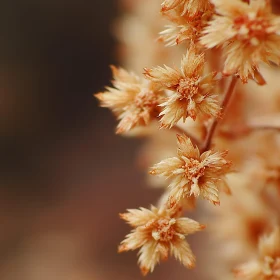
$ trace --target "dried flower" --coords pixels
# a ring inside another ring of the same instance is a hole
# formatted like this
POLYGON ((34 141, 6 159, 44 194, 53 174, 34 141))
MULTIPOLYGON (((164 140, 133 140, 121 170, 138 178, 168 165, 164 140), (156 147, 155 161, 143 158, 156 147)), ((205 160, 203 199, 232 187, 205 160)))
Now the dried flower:
MULTIPOLYGON (((211 233, 210 244, 203 242, 203 252, 212 251, 211 256, 198 272, 199 278, 232 279, 232 269, 237 263, 252 260, 240 266, 234 271, 237 278, 250 280, 280 280, 280 227, 274 228, 279 225, 280 213, 279 195, 280 191, 279 122, 280 98, 276 66, 267 71, 263 64, 280 64, 280 17, 272 13, 270 0, 137 0, 125 0, 130 7, 129 12, 118 25, 117 34, 122 43, 119 50, 123 63, 136 71, 148 65, 156 66, 144 70, 145 80, 120 68, 113 67, 113 86, 96 95, 103 106, 111 109, 120 121, 117 132, 122 133, 134 128, 127 136, 145 136, 149 143, 139 154, 139 166, 146 168, 156 162, 150 171, 153 185, 165 187, 156 207, 129 210, 120 216, 132 226, 132 230, 119 245, 119 252, 139 249, 139 265, 144 275, 153 271, 158 263, 172 255, 189 268, 194 266, 195 258, 184 236, 203 229, 202 225, 181 215, 185 212, 196 209, 198 196, 211 202, 203 215, 208 220, 211 233), (160 39, 168 46, 185 43, 176 48, 164 48, 163 44, 150 43, 161 30, 160 39), (230 162, 224 149, 230 146, 232 151, 231 157, 238 172, 230 172, 230 162), (229 87, 225 81, 220 81, 223 75, 212 71, 221 69, 225 75, 232 75, 229 87), (187 135, 177 135, 178 141, 177 156, 172 146, 174 131, 187 135), (239 85, 234 95, 237 77, 245 83, 253 78, 258 84, 239 85), (232 196, 225 196, 221 207, 212 207, 219 204, 221 192, 230 193, 229 185, 233 191, 232 196), (161 127, 169 129, 159 131, 157 122, 145 127, 158 117, 161 127), (165 30, 160 16, 166 18, 170 23, 165 30), (168 67, 175 61, 181 59, 181 67, 168 67), (266 77, 269 87, 258 87, 266 82, 262 75, 266 77), (218 151, 209 150, 213 142, 218 151), (161 2, 161 13, 156 13, 161 2), (220 121, 221 108, 224 118, 220 121), (264 93, 269 91, 269 98, 264 93)), ((273 1, 273 11, 277 11, 277 2, 273 1)), ((206 261, 207 254, 202 254, 201 261, 206 261)))
POLYGON ((188 243, 185 239, 185 236, 201 230, 206 227, 197 222, 188 218, 175 218, 170 210, 167 210, 163 208, 159 209, 152 206, 150 210, 144 208, 127 210, 129 212, 119 215, 134 228, 130 234, 128 234, 119 247, 119 252, 138 249, 141 248, 139 254, 139 263, 141 271, 145 276, 149 271, 153 272, 155 265, 159 263, 161 260, 165 260, 168 258, 169 252, 187 268, 192 268, 195 264, 195 257, 192 252, 188 243))
POLYGON ((206 212, 212 212, 215 216, 211 224, 210 229, 217 240, 217 246, 223 249, 217 254, 220 255, 223 261, 231 261, 235 263, 254 254, 259 239, 263 234, 272 230, 277 220, 274 215, 278 212, 273 210, 273 206, 266 203, 258 190, 256 184, 259 184, 259 178, 243 173, 238 173, 232 173, 227 176, 227 182, 232 190, 232 196, 224 196, 222 205, 218 209, 212 207, 206 212), (234 230, 238 227, 238 231, 234 230))
POLYGON ((167 89, 173 91, 166 101, 159 105, 164 108, 160 114, 162 127, 170 128, 176 124, 182 118, 184 122, 188 116, 195 120, 197 115, 200 113, 210 116, 219 116, 220 108, 218 104, 217 95, 213 95, 213 91, 216 83, 219 77, 215 71, 206 75, 203 75, 205 61, 204 54, 197 54, 195 46, 192 44, 181 62, 181 70, 173 69, 167 66, 163 67, 158 67, 150 69, 145 69, 144 75, 153 82, 159 84, 163 89, 167 89))
POLYGON ((179 14, 182 16, 186 14, 193 15, 199 12, 208 10, 211 6, 211 3, 207 0, 165 0, 162 4, 161 12, 167 12, 171 10, 177 9, 179 14))
POLYGON ((160 36, 159 40, 165 42, 166 46, 172 46, 180 44, 184 41, 191 42, 195 42, 196 46, 200 44, 199 40, 201 35, 202 30, 207 26, 208 21, 211 17, 213 13, 212 10, 208 10, 204 12, 197 12, 194 16, 190 17, 182 17, 167 15, 168 19, 174 23, 170 25, 167 25, 164 31, 160 32, 160 36))
POLYGON ((163 176, 169 178, 172 180, 169 186, 170 190, 169 203, 170 207, 176 205, 186 196, 194 196, 196 197, 201 196, 214 204, 219 204, 219 181, 224 181, 224 176, 229 170, 230 163, 225 158, 227 152, 220 152, 206 151, 200 155, 199 149, 193 145, 190 139, 185 136, 177 135, 178 144, 177 157, 169 158, 160 162, 153 167, 149 174, 163 176))
POLYGON ((264 235, 259 241, 258 248, 258 255, 259 253, 258 259, 251 261, 239 266, 234 270, 235 274, 238 279, 256 280, 275 280, 280 279, 280 231, 279 227, 276 227, 273 232, 268 235, 264 235))
POLYGON ((123 133, 128 131, 136 126, 143 125, 148 125, 159 113, 159 108, 158 106, 162 97, 163 93, 159 90, 157 85, 153 83, 148 83, 144 80, 142 81, 139 77, 132 73, 129 73, 123 69, 112 66, 113 77, 114 79, 112 83, 114 87, 106 87, 107 91, 95 95, 101 102, 101 106, 110 108, 116 115, 120 121, 117 127, 117 133, 123 133))
POLYGON ((230 1, 212 0, 218 15, 214 16, 208 27, 204 31, 205 35, 201 39, 201 43, 207 47, 212 48, 218 46, 222 46, 226 57, 224 68, 224 73, 227 75, 238 74, 243 82, 247 82, 248 78, 255 78, 259 84, 265 83, 259 72, 259 62, 279 64, 280 60, 280 36, 279 32, 280 28, 280 18, 271 13, 271 6, 269 0, 252 0, 247 3, 240 0, 230 1))

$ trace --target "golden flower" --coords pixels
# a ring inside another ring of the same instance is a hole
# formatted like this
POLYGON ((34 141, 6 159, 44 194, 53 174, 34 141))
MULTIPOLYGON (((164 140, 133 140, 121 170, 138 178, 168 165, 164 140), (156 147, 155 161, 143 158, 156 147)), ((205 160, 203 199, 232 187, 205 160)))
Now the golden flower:
POLYGON ((265 235, 260 238, 258 246, 258 259, 256 259, 241 265, 234 270, 235 275, 238 279, 257 280, 280 280, 280 230, 278 226, 269 235, 265 235))
POLYGON ((142 272, 145 276, 149 271, 153 272, 155 265, 158 264, 161 260, 165 260, 168 258, 169 252, 187 268, 193 268, 195 265, 195 257, 192 252, 188 243, 185 239, 185 236, 201 230, 206 227, 197 222, 188 218, 175 218, 170 210, 167 210, 163 208, 157 208, 152 206, 150 210, 144 208, 128 210, 128 213, 120 214, 121 218, 128 222, 134 229, 128 234, 119 247, 119 252, 121 252, 141 248, 139 252, 139 265, 142 272))
POLYGON ((207 151, 201 154, 198 148, 193 145, 190 139, 185 136, 177 135, 178 143, 177 157, 169 158, 162 161, 155 165, 150 172, 150 174, 155 175, 163 176, 171 179, 169 199, 169 208, 179 204, 184 197, 194 196, 196 197, 201 196, 211 202, 215 205, 220 203, 219 198, 219 186, 222 182, 223 187, 227 186, 224 179, 225 174, 229 171, 230 162, 225 159, 227 152, 219 152, 207 151))
POLYGON ((182 16, 186 14, 193 15, 198 12, 205 11, 206 11, 211 8, 211 3, 207 0, 165 0, 162 4, 161 12, 168 12, 168 11, 176 9, 179 13, 182 16))
POLYGON ((153 82, 159 84, 163 89, 167 89, 173 91, 171 95, 162 103, 159 105, 164 108, 160 114, 162 117, 160 121, 162 126, 166 128, 170 128, 176 124, 182 118, 184 122, 189 115, 195 121, 197 114, 201 113, 210 116, 219 116, 220 108, 218 104, 217 95, 214 95, 213 91, 219 77, 215 71, 206 75, 203 75, 205 61, 204 54, 197 54, 194 44, 192 44, 181 62, 181 70, 171 68, 167 66, 163 67, 157 67, 150 69, 145 69, 144 75, 153 82))
POLYGON ((139 77, 132 73, 129 73, 123 69, 111 66, 114 80, 112 81, 113 87, 106 87, 107 91, 95 95, 101 102, 101 106, 109 108, 114 112, 120 121, 117 127, 116 133, 124 133, 137 126, 142 125, 148 125, 159 113, 159 108, 158 106, 162 97, 163 92, 158 90, 158 86, 153 83, 148 83, 144 80, 142 81, 139 77))
POLYGON ((199 39, 201 35, 201 32, 208 22, 213 13, 212 9, 204 12, 198 12, 193 16, 191 18, 187 17, 167 16, 168 19, 174 23, 170 25, 167 25, 165 30, 160 33, 159 40, 165 42, 166 46, 172 46, 180 44, 184 41, 191 42, 195 42, 196 44, 200 44, 199 39))
POLYGON ((238 74, 243 82, 247 82, 248 78, 254 78, 259 84, 263 84, 264 81, 259 72, 259 62, 279 64, 280 60, 280 38, 279 34, 280 26, 280 18, 271 13, 271 6, 269 0, 252 0, 247 3, 240 0, 231 1, 211 0, 215 6, 217 14, 204 30, 205 35, 201 39, 201 43, 207 47, 212 48, 218 46, 222 46, 224 50, 224 54, 226 58, 224 68, 224 73, 228 75, 238 74))

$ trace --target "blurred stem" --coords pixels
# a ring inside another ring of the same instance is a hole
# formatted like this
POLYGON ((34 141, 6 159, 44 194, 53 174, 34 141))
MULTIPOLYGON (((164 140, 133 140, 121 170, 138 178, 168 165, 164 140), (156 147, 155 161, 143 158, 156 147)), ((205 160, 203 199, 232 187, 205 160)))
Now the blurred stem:
POLYGON ((234 126, 229 129, 224 129, 222 128, 220 132, 221 132, 221 136, 226 138, 230 138, 235 139, 233 138, 238 138, 256 131, 265 130, 277 131, 280 132, 280 127, 266 125, 262 125, 254 124, 255 125, 250 124, 246 124, 244 125, 234 126))
MULTIPOLYGON (((201 149, 201 153, 202 152, 208 151, 211 146, 213 137, 215 133, 219 122, 219 118, 215 118, 212 122, 208 131, 204 144, 201 149)), ((237 81, 237 77, 233 76, 227 91, 225 95, 221 105, 223 112, 223 114, 226 110, 232 96, 234 92, 236 85, 237 81)))

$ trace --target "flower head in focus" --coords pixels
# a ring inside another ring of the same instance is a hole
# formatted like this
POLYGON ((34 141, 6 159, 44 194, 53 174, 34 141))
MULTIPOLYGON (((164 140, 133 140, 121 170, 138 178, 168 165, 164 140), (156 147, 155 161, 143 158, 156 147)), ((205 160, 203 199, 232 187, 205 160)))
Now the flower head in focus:
POLYGON ((227 152, 219 152, 207 151, 201 154, 198 148, 193 145, 190 139, 184 136, 177 135, 178 143, 177 157, 169 158, 162 161, 152 167, 150 174, 154 175, 163 176, 171 179, 169 198, 169 207, 171 208, 179 204, 184 197, 194 196, 196 197, 201 196, 216 205, 220 203, 219 198, 219 185, 221 180, 225 185, 224 176, 229 172, 230 162, 225 159, 227 152))
POLYGON ((176 124, 182 118, 184 122, 188 116, 195 120, 198 114, 201 113, 208 116, 218 116, 220 111, 217 98, 213 91, 219 77, 215 71, 204 76, 204 69, 205 61, 204 54, 198 54, 194 45, 192 44, 181 62, 181 70, 171 68, 167 66, 163 67, 157 67, 150 69, 145 69, 144 75, 150 80, 165 89, 172 91, 169 97, 162 103, 159 105, 164 108, 160 114, 162 117, 160 121, 162 126, 166 128, 170 128, 176 124))
POLYGON ((272 62, 276 64, 280 63, 280 51, 279 47, 280 43, 280 17, 272 14, 270 0, 255 0, 247 1, 235 0, 233 1, 211 0, 215 6, 217 14, 204 30, 205 35, 201 39, 201 43, 207 47, 212 48, 218 46, 222 46, 224 50, 224 54, 226 58, 223 72, 227 75, 238 74, 243 82, 247 82, 248 78, 254 78, 260 84, 264 84, 265 82, 259 72, 259 66, 260 62, 268 63, 272 62))
POLYGON ((116 133, 124 133, 137 126, 142 125, 148 125, 159 113, 159 108, 158 106, 162 99, 163 93, 156 84, 142 80, 137 76, 132 73, 128 73, 126 70, 112 66, 113 77, 114 79, 112 83, 114 87, 106 87, 107 91, 95 95, 101 102, 101 106, 109 108, 114 112, 120 121, 117 127, 116 133))
POLYGON ((173 23, 169 25, 166 25, 166 29, 160 32, 159 40, 165 42, 166 46, 172 46, 177 45, 185 41, 189 44, 193 41, 197 46, 201 45, 199 40, 202 34, 202 30, 207 26, 208 21, 211 17, 213 13, 213 10, 208 10, 204 12, 198 12, 191 17, 187 17, 175 16, 168 14, 166 15, 167 19, 173 23))
POLYGON ((258 246, 258 258, 246 263, 239 266, 234 270, 235 275, 237 279, 257 280, 276 280, 280 279, 280 230, 277 226, 269 235, 265 235, 260 238, 258 246))
POLYGON ((144 208, 128 210, 128 213, 120 214, 121 218, 128 222, 134 229, 128 234, 119 247, 119 252, 138 249, 141 248, 139 254, 139 263, 141 271, 145 275, 149 272, 153 272, 155 265, 159 263, 162 260, 167 260, 169 253, 172 255, 184 265, 188 268, 194 267, 195 263, 195 257, 192 252, 188 243, 185 239, 185 236, 201 230, 205 227, 197 222, 188 218, 176 218, 173 216, 171 211, 164 208, 157 208, 152 206, 150 210, 144 208))
POLYGON ((198 12, 206 11, 210 9, 211 8, 211 4, 209 0, 165 0, 162 4, 161 12, 165 13, 171 10, 177 10, 178 13, 182 16, 186 14, 190 15, 194 15, 198 12))

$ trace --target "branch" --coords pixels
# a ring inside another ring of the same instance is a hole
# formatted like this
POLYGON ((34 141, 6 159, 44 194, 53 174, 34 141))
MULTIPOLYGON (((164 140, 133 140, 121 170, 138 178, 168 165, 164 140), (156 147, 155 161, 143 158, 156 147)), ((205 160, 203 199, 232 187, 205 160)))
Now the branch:
POLYGON ((248 123, 248 124, 230 127, 230 131, 229 129, 221 128, 220 132, 220 136, 223 137, 228 138, 232 138, 232 139, 241 137, 249 134, 256 131, 265 130, 277 131, 280 132, 280 126, 268 125, 256 124, 252 124, 248 123))
MULTIPOLYGON (((208 150, 211 146, 213 137, 215 133, 219 122, 218 118, 215 118, 212 122, 209 129, 203 146, 201 150, 201 152, 204 152, 208 150)), ((234 76, 231 81, 228 89, 225 95, 221 105, 223 111, 224 113, 234 92, 237 81, 237 78, 234 76)))

